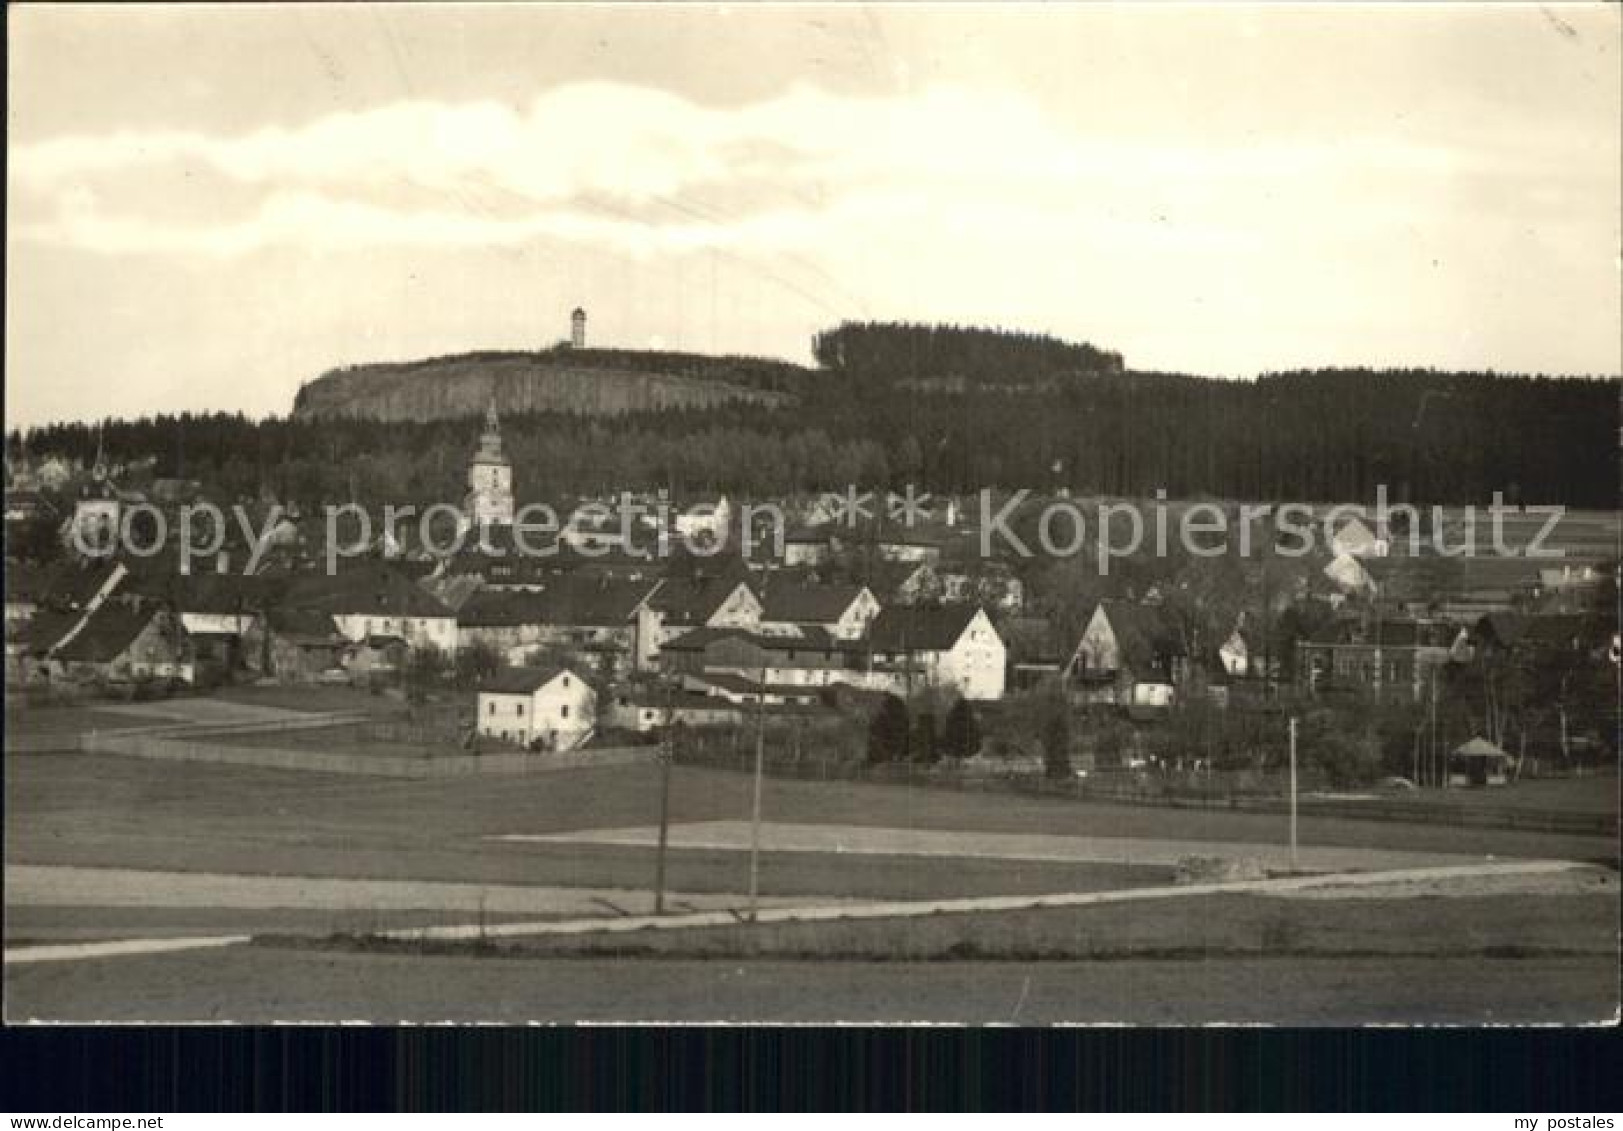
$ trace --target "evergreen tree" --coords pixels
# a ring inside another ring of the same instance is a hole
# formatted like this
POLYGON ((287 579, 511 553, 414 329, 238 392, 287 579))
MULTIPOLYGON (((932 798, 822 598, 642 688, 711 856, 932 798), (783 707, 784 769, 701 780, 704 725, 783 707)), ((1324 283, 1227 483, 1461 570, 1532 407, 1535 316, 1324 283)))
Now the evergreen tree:
POLYGON ((939 760, 943 753, 938 739, 936 717, 931 711, 923 711, 916 717, 912 730, 911 757, 914 762, 932 764, 939 760))
POLYGON ((960 698, 953 705, 946 717, 941 745, 943 754, 948 758, 963 759, 975 756, 981 745, 981 734, 978 720, 973 708, 967 699, 960 698))
POLYGON ((1039 730, 1040 740, 1043 750, 1045 776, 1051 779, 1069 778, 1071 771, 1071 729, 1068 709, 1060 697, 1056 696, 1045 704, 1039 730))
POLYGON ((909 745, 909 722, 907 708, 902 699, 894 695, 887 694, 870 722, 867 755, 870 763, 900 762, 907 759, 909 745))

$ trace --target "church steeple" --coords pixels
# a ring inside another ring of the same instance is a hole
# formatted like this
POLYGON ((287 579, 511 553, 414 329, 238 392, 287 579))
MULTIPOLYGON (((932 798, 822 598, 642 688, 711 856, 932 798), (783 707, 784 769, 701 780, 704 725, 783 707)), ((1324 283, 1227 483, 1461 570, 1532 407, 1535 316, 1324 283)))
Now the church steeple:
POLYGON ((515 510, 512 489, 512 471, 510 463, 504 452, 494 397, 488 403, 483 429, 469 471, 469 493, 465 500, 464 510, 470 523, 512 525, 515 510))
POLYGON ((97 436, 97 446, 95 458, 92 468, 92 478, 98 482, 104 481, 107 477, 107 471, 104 448, 105 428, 105 421, 98 423, 97 436))
POLYGON ((476 462, 505 462, 502 447, 499 422, 494 396, 488 403, 483 432, 480 438, 478 451, 475 458, 476 462))

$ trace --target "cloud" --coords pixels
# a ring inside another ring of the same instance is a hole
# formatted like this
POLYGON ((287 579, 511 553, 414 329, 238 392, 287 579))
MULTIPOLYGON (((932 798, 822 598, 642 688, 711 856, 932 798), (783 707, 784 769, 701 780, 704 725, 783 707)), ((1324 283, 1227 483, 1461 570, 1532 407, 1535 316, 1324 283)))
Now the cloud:
POLYGON ((18 147, 12 154, 12 182, 23 198, 12 229, 22 238, 110 254, 240 255, 276 244, 328 249, 379 246, 493 247, 551 239, 597 244, 635 256, 687 250, 806 251, 861 232, 928 240, 959 236, 967 225, 1115 245, 1175 228, 1192 249, 1246 242, 1265 218, 1259 196, 1325 191, 1352 180, 1435 181, 1485 166, 1483 156, 1384 138, 1228 146, 1083 134, 1058 127, 1035 102, 1014 94, 939 87, 904 96, 858 97, 798 86, 775 98, 731 110, 706 107, 654 89, 586 82, 553 89, 520 110, 501 103, 408 101, 225 138, 192 131, 158 130, 54 138, 18 147), (189 185, 201 204, 184 220, 165 215, 132 184, 155 173, 189 185), (214 207, 198 183, 208 177, 259 193, 247 212, 214 207))

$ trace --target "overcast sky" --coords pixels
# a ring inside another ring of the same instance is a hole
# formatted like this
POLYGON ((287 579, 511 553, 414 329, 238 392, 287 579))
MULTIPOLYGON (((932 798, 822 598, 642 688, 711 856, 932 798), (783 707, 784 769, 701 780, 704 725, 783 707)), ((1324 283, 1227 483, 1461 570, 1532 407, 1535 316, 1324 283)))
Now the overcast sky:
POLYGON ((1452 5, 1428 7, 684 7, 11 7, 6 410, 8 425, 191 409, 286 413, 299 384, 336 365, 470 350, 541 348, 566 335, 569 309, 587 307, 593 344, 766 354, 806 361, 811 333, 845 319, 933 319, 1044 331, 1121 351, 1131 366, 1239 376, 1306 364, 1372 364, 1611 374, 1623 371, 1620 281, 1620 11, 1616 6, 1452 5))

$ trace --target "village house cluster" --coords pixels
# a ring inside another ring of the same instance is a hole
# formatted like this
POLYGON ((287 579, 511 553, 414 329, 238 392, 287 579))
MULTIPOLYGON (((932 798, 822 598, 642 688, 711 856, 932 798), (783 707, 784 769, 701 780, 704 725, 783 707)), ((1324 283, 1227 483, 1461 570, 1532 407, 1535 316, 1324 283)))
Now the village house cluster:
POLYGON ((264 510, 266 537, 258 548, 231 539, 203 569, 170 546, 151 556, 82 557, 73 537, 118 530, 130 505, 176 506, 199 496, 201 484, 156 479, 140 494, 120 490, 100 456, 88 475, 57 460, 7 468, 8 557, 14 528, 51 524, 64 550, 52 564, 6 563, 6 669, 8 686, 90 690, 235 681, 398 685, 422 656, 478 656, 472 730, 488 741, 553 751, 588 747, 600 733, 738 724, 754 711, 829 712, 847 697, 937 691, 981 705, 1045 688, 1061 688, 1071 703, 1144 718, 1194 700, 1240 709, 1269 703, 1284 689, 1314 697, 1363 696, 1417 704, 1434 695, 1438 671, 1508 653, 1569 652, 1601 664, 1609 642, 1581 612, 1612 575, 1607 533, 1572 527, 1572 555, 1557 562, 1473 555, 1439 572, 1390 550, 1392 535, 1354 518, 1339 529, 1323 558, 1264 610, 1192 631, 1163 585, 1069 609, 1031 596, 1016 564, 973 554, 977 535, 954 500, 940 499, 919 522, 850 524, 828 513, 828 500, 774 500, 796 519, 774 552, 748 557, 732 548, 744 508, 725 498, 640 498, 636 524, 614 512, 631 497, 596 501, 595 520, 566 524, 545 557, 503 552, 517 509, 514 476, 493 406, 474 445, 461 514, 497 540, 437 555, 394 530, 329 571, 321 519, 264 510), (644 554, 624 542, 628 534, 723 546, 722 552, 644 554), (1277 611, 1312 602, 1332 611, 1312 625, 1277 611))

